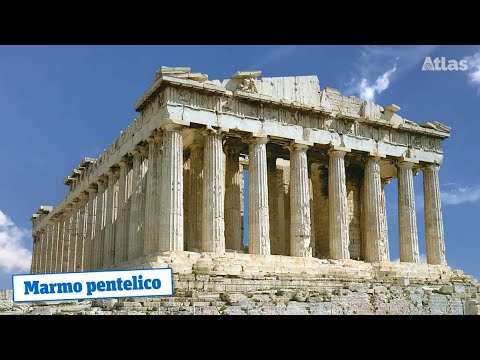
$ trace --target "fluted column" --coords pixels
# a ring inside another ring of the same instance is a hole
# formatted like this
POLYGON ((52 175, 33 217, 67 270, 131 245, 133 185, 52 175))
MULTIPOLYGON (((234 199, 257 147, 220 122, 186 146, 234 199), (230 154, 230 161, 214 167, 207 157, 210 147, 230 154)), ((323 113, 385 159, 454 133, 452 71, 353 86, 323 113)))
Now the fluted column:
POLYGON ((44 242, 45 233, 45 229, 43 229, 39 231, 39 243, 38 254, 37 269, 37 273, 43 273, 44 260, 43 256, 44 242))
POLYGON ((188 244, 192 243, 192 237, 190 234, 190 217, 191 213, 190 208, 190 192, 190 178, 191 164, 190 157, 191 153, 189 149, 186 149, 186 152, 184 149, 183 155, 184 159, 183 164, 183 197, 184 219, 184 250, 188 249, 188 244))
POLYGON ((429 164, 424 166, 423 171, 424 199, 425 223, 426 250, 427 254, 427 260, 428 264, 442 265, 446 265, 444 234, 443 222, 440 193, 438 172, 439 170, 439 165, 435 164, 429 164))
POLYGON ((226 158, 225 183, 225 233, 226 249, 237 250, 237 251, 241 250, 242 242, 242 197, 243 169, 239 162, 239 159, 241 147, 241 139, 230 138, 225 146, 226 158))
POLYGON ((33 238, 32 247, 32 256, 30 272, 31 274, 35 274, 36 272, 36 263, 38 247, 37 236, 35 233, 32 237, 33 238))
POLYGON ((190 180, 189 184, 190 188, 189 192, 190 196, 188 200, 190 212, 189 233, 190 237, 187 243, 187 251, 200 250, 202 247, 202 215, 204 206, 203 201, 203 174, 204 152, 204 147, 203 138, 200 134, 190 147, 191 152, 190 159, 190 180))
POLYGON ((278 193, 277 176, 277 171, 276 162, 277 158, 274 154, 267 150, 267 173, 268 195, 269 221, 269 232, 271 248, 271 254, 280 255, 282 254, 282 245, 280 241, 279 229, 280 225, 279 218, 278 193))
POLYGON ((333 259, 349 259, 350 257, 348 246, 349 246, 349 236, 347 224, 347 204, 346 183, 344 157, 346 152, 342 150, 329 150, 329 168, 328 191, 329 198, 328 202, 329 206, 329 241, 330 257, 333 259))
POLYGON ((128 198, 128 184, 129 162, 127 158, 123 158, 118 164, 120 168, 119 179, 118 206, 117 218, 115 235, 115 255, 114 264, 117 265, 127 261, 128 244, 129 214, 130 210, 128 198))
POLYGON ((70 236, 69 257, 68 268, 68 272, 75 272, 76 266, 77 239, 77 235, 79 219, 79 212, 78 199, 74 200, 74 201, 70 226, 70 230, 69 234, 70 236))
POLYGON ((52 225, 53 224, 49 223, 46 226, 46 236, 45 257, 45 261, 44 272, 46 273, 50 272, 51 260, 52 239, 52 225))
POLYGON ((87 215, 86 224, 86 231, 84 247, 84 265, 83 267, 85 271, 92 270, 92 255, 91 251, 92 247, 92 243, 95 236, 95 229, 96 209, 97 189, 96 185, 92 185, 87 189, 88 195, 87 215))
POLYGON ((223 135, 218 131, 211 129, 205 132, 204 158, 203 185, 203 205, 205 209, 202 213, 202 250, 208 252, 225 253, 225 232, 224 209, 225 185, 225 172, 222 143, 223 135))
POLYGON ((144 248, 143 254, 146 255, 150 254, 156 251, 156 247, 158 240, 158 235, 156 231, 158 214, 156 214, 158 198, 157 195, 158 158, 159 152, 159 141, 160 137, 155 134, 147 138, 148 146, 148 170, 146 176, 146 184, 145 215, 144 248))
POLYGON ((314 162, 311 169, 312 173, 311 175, 313 192, 313 201, 314 205, 313 214, 314 231, 315 233, 316 251, 323 257, 329 257, 329 235, 328 206, 328 197, 327 180, 325 174, 325 169, 322 169, 320 164, 314 162))
POLYGON ((76 258, 75 263, 75 267, 74 271, 79 272, 83 271, 85 249, 84 248, 85 243, 86 227, 86 208, 88 199, 88 195, 84 192, 82 192, 79 197, 78 206, 78 217, 76 239, 76 252, 75 254, 76 258))
POLYGON ((291 194, 290 198, 291 206, 291 235, 290 250, 291 256, 306 257, 312 257, 312 249, 310 244, 311 236, 310 199, 310 187, 308 173, 307 151, 310 146, 303 144, 299 144, 293 143, 290 148, 290 188, 291 194))
POLYGON ((70 248, 71 230, 72 224, 73 208, 72 204, 68 204, 65 209, 65 218, 63 240, 63 244, 62 267, 62 272, 69 272, 70 248))
POLYGON ((280 255, 290 255, 290 185, 290 165, 286 166, 285 164, 277 168, 278 191, 279 193, 279 201, 278 203, 281 228, 279 232, 279 239, 281 247, 280 255))
POLYGON ((382 192, 380 174, 380 157, 372 156, 367 159, 365 166, 364 179, 364 197, 365 201, 364 208, 365 212, 364 216, 365 226, 365 260, 369 262, 388 261, 386 249, 388 245, 385 238, 385 224, 382 218, 382 199, 381 201, 382 192))
POLYGON ((144 151, 142 147, 138 147, 130 153, 133 155, 132 175, 132 191, 130 209, 130 222, 129 226, 128 249, 127 257, 129 261, 136 259, 138 257, 143 255, 143 249, 144 219, 142 211, 144 198, 143 193, 144 189, 143 172, 143 161, 144 151))
POLYGON ((387 259, 390 259, 389 245, 388 228, 388 224, 386 206, 385 187, 390 181, 389 177, 385 179, 381 179, 381 211, 382 215, 381 219, 383 222, 384 237, 382 238, 386 239, 386 243, 387 245, 385 249, 386 253, 387 259))
POLYGON ((64 261, 64 250, 66 238, 66 222, 68 219, 68 217, 65 211, 63 211, 59 219, 59 243, 57 251, 57 257, 56 272, 61 272, 65 271, 63 267, 64 261))
POLYGON ((268 200, 267 162, 266 153, 266 145, 269 139, 265 137, 251 137, 249 140, 249 179, 248 199, 249 205, 248 221, 249 253, 255 254, 270 255, 270 238, 268 200))
POLYGON ((183 251, 184 243, 183 228, 184 224, 183 213, 183 147, 182 128, 174 124, 163 125, 163 145, 161 177, 161 204, 159 217, 160 229, 159 233, 160 237, 159 251, 169 251, 176 250, 183 251))
POLYGON ((61 231, 62 223, 62 215, 60 214, 57 219, 55 226, 55 239, 53 251, 53 257, 54 261, 52 267, 52 272, 59 272, 60 270, 61 249, 63 245, 62 244, 61 231))
POLYGON ((108 179, 107 184, 107 191, 105 215, 105 228, 103 246, 103 255, 102 268, 107 269, 113 267, 114 253, 114 214, 115 194, 116 196, 115 188, 115 184, 117 180, 118 174, 117 169, 112 169, 107 172, 108 179))
POLYGON ((91 249, 92 259, 91 266, 92 264, 91 270, 101 270, 103 262, 104 236, 105 219, 106 197, 107 197, 106 184, 107 180, 105 176, 103 176, 97 180, 97 185, 98 189, 96 205, 95 233, 95 236, 91 245, 91 249))
POLYGON ((413 163, 404 161, 400 161, 397 165, 398 171, 398 212, 400 252, 400 262, 406 262, 419 263, 419 252, 417 228, 415 205, 414 187, 413 180, 413 170, 412 172, 413 163))

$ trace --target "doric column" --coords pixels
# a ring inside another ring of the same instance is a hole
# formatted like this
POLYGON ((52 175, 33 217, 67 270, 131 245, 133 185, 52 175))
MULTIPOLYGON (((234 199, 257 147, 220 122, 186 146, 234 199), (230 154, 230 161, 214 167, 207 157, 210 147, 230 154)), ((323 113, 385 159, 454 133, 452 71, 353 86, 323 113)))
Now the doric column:
POLYGON ((282 165, 277 167, 277 175, 279 199, 278 205, 279 209, 279 222, 281 227, 279 233, 281 249, 280 255, 290 255, 290 167, 286 165, 286 161, 282 160, 282 165))
POLYGON ((137 146, 137 148, 131 152, 133 157, 132 174, 132 191, 130 207, 130 218, 128 244, 128 251, 127 256, 128 262, 143 255, 144 213, 143 215, 144 195, 144 185, 143 162, 145 153, 143 147, 137 146))
POLYGON ((105 218, 106 198, 107 197, 106 184, 107 180, 105 176, 101 176, 97 181, 97 187, 98 189, 96 205, 95 233, 95 236, 91 244, 91 254, 93 254, 92 259, 91 266, 92 264, 91 270, 98 270, 102 269, 103 257, 104 241, 103 243, 104 235, 105 218))
POLYGON ((33 234, 32 239, 33 239, 32 244, 32 255, 30 272, 31 274, 35 274, 36 272, 36 266, 37 252, 38 246, 37 239, 37 235, 35 234, 33 234))
POLYGON ((382 218, 383 214, 381 197, 382 191, 380 175, 380 157, 376 156, 369 156, 366 162, 364 176, 364 196, 365 202, 364 207, 365 211, 364 215, 365 227, 365 260, 369 262, 388 261, 386 249, 388 245, 385 238, 385 223, 382 218))
POLYGON ((45 260, 44 260, 43 256, 45 233, 45 229, 41 229, 39 232, 39 243, 38 254, 37 269, 37 273, 43 273, 44 264, 45 260))
POLYGON ((347 224, 347 204, 346 183, 344 157, 347 151, 339 150, 329 150, 329 176, 328 180, 329 210, 329 245, 330 252, 329 256, 333 259, 349 259, 350 257, 348 246, 349 246, 349 236, 347 224))
POLYGON ((185 149, 183 153, 183 197, 184 219, 184 250, 188 249, 188 246, 192 241, 190 233, 190 217, 191 213, 190 208, 190 192, 190 171, 191 164, 190 157, 191 153, 189 149, 185 149))
POLYGON ((61 256, 60 252, 62 245, 61 232, 61 228, 62 224, 61 213, 57 218, 55 225, 55 237, 54 248, 52 249, 53 255, 52 254, 53 259, 53 263, 51 271, 55 273, 61 271, 59 270, 60 266, 59 267, 61 256))
POLYGON ((84 267, 85 241, 86 233, 86 220, 87 212, 86 214, 87 207, 88 197, 87 193, 83 192, 79 195, 78 208, 78 215, 76 248, 75 272, 79 272, 83 271, 84 267))
POLYGON ((49 220, 49 222, 46 226, 46 235, 45 256, 45 262, 43 272, 47 273, 50 272, 51 261, 52 237, 52 225, 49 220))
POLYGON ((208 252, 225 253, 225 229, 224 212, 225 182, 225 172, 222 143, 223 136, 220 130, 209 129, 205 132, 204 159, 203 184, 203 204, 205 211, 202 212, 202 250, 208 252))
POLYGON ((405 161, 401 161, 397 164, 398 172, 398 211, 400 254, 400 261, 418 263, 419 261, 419 251, 416 219, 415 202, 413 178, 413 170, 412 172, 413 163, 405 161))
POLYGON ((438 172, 439 170, 439 165, 435 164, 426 164, 423 169, 424 202, 425 220, 425 230, 426 244, 427 260, 428 264, 442 265, 446 265, 443 222, 442 214, 440 193, 438 172))
POLYGON ((118 164, 120 168, 119 179, 118 208, 115 236, 115 255, 114 264, 119 265, 127 260, 129 225, 129 214, 130 210, 128 196, 128 175, 130 168, 128 159, 124 157, 118 164))
POLYGON ((384 237, 382 238, 386 239, 386 248, 385 248, 387 259, 390 259, 389 244, 387 215, 386 206, 385 187, 390 181, 389 177, 384 179, 381 179, 381 186, 382 190, 381 195, 381 211, 382 215, 381 219, 383 222, 384 237))
POLYGON ((202 216, 204 204, 203 203, 203 174, 204 152, 204 141, 202 135, 196 134, 195 139, 190 146, 191 153, 190 158, 190 180, 189 184, 190 188, 189 193, 190 195, 188 200, 189 202, 190 215, 189 228, 189 239, 187 242, 187 249, 185 250, 191 251, 195 250, 199 251, 202 247, 202 216))
POLYGON ((328 206, 328 197, 327 180, 325 174, 325 170, 321 168, 321 165, 317 163, 313 163, 311 169, 311 174, 313 193, 313 214, 314 231, 315 233, 316 251, 323 257, 329 257, 329 235, 328 206))
POLYGON ((64 231, 63 238, 63 244, 62 267, 62 272, 69 272, 70 248, 71 231, 72 223, 73 208, 72 204, 68 204, 65 209, 64 231))
POLYGON ((64 260, 64 255, 65 241, 67 241, 66 230, 66 222, 68 221, 68 217, 65 211, 62 213, 59 218, 59 243, 57 253, 57 257, 56 272, 63 272, 66 270, 63 268, 64 260))
POLYGON ((225 234, 226 248, 228 249, 240 251, 242 244, 242 197, 243 175, 243 169, 239 162, 239 159, 241 147, 241 140, 236 138, 230 138, 225 145, 226 159, 225 182, 225 234))
POLYGON ((115 189, 115 184, 117 180, 118 176, 118 171, 116 168, 112 168, 111 170, 107 172, 108 179, 107 184, 107 191, 105 215, 105 229, 103 245, 103 258, 102 267, 107 270, 113 266, 114 254, 114 207, 116 202, 115 199, 116 194, 115 189))
POLYGON ((71 219, 70 228, 70 233, 69 231, 70 238, 68 268, 68 272, 75 272, 76 266, 77 239, 77 235, 79 219, 79 210, 78 199, 75 199, 74 201, 71 219))
POLYGON ((163 126, 163 146, 161 176, 161 204, 159 218, 160 251, 167 251, 178 250, 183 251, 184 243, 183 228, 184 224, 183 213, 183 146, 182 127, 175 124, 168 124, 163 126))
POLYGON ((95 230, 96 208, 97 189, 96 185, 92 184, 87 190, 88 194, 87 216, 86 227, 86 232, 84 248, 84 271, 92 270, 92 252, 91 254, 93 240, 95 236, 95 230))
POLYGON ((277 159, 276 155, 271 152, 272 151, 267 151, 267 176, 268 192, 269 224, 269 232, 271 248, 271 254, 280 255, 282 254, 282 244, 280 243, 279 226, 280 228, 279 215, 278 196, 277 173, 276 161, 277 159))
POLYGON ((248 142, 249 144, 249 177, 248 200, 249 204, 248 221, 248 242, 249 253, 254 254, 270 255, 270 238, 268 200, 267 162, 266 153, 266 144, 268 141, 268 137, 251 137, 248 142))
POLYGON ((309 146, 304 144, 292 143, 290 147, 290 190, 291 224, 291 229, 290 252, 291 256, 308 257, 312 257, 312 249, 310 244, 311 236, 310 199, 310 187, 308 173, 307 151, 309 146))
POLYGON ((156 230, 157 226, 157 221, 158 215, 156 214, 158 198, 157 193, 158 160, 160 141, 161 137, 154 133, 153 135, 147 138, 148 148, 148 170, 146 176, 146 190, 145 207, 145 229, 143 254, 146 255, 150 254, 156 251, 158 239, 158 235, 156 230))

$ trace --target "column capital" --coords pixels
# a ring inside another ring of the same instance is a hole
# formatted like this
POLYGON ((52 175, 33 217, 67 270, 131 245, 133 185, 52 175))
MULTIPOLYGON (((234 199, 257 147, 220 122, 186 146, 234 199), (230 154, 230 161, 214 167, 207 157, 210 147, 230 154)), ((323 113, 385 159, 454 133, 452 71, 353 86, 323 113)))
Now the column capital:
POLYGON ((90 184, 88 188, 85 190, 89 193, 97 193, 98 189, 98 186, 97 185, 93 183, 94 184, 90 184))
POLYGON ((180 124, 172 123, 168 123, 161 125, 160 129, 164 131, 181 131, 185 126, 180 124))
POLYGON ((134 157, 140 156, 144 156, 146 155, 146 151, 144 146, 140 145, 137 145, 134 149, 130 151, 130 154, 134 157))
POLYGON ((129 158, 127 156, 123 156, 119 162, 118 161, 118 166, 121 167, 127 166, 129 162, 129 158))
POLYGON ((344 158, 347 152, 346 150, 343 150, 332 148, 326 153, 332 158, 344 158))
POLYGON ((270 139, 269 140, 268 136, 262 135, 257 135, 253 134, 248 136, 247 136, 242 139, 243 142, 249 144, 253 144, 251 143, 258 144, 266 144, 268 143, 270 139))
POLYGON ((426 172, 439 171, 440 167, 440 164, 432 163, 425 163, 427 164, 423 164, 422 169, 423 172, 426 172))
POLYGON ((396 163, 396 166, 399 168, 403 168, 412 169, 414 165, 414 163, 410 161, 400 160, 396 163))
POLYGON ((226 140, 226 142, 224 146, 225 153, 230 154, 239 154, 242 148, 242 138, 231 137, 226 140))

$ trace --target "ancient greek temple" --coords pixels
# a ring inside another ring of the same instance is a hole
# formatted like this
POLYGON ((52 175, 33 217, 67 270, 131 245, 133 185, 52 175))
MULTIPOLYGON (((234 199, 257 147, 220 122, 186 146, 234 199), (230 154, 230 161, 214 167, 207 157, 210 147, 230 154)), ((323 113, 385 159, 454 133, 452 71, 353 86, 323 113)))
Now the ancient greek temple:
POLYGON ((351 259, 367 263, 390 262, 386 209, 385 188, 394 177, 398 179, 398 211, 400 263, 419 263, 419 253, 413 176, 420 172, 423 177, 426 251, 428 265, 446 265, 442 214, 439 187, 439 168, 443 158, 441 141, 449 137, 450 128, 436 121, 416 123, 399 116, 400 107, 394 104, 382 106, 351 96, 342 96, 338 90, 327 87, 321 89, 317 76, 261 77, 261 71, 237 72, 227 80, 208 80, 208 76, 183 67, 162 67, 157 73, 152 85, 135 105, 138 116, 99 158, 84 158, 64 181, 69 188, 68 195, 56 206, 41 206, 33 216, 33 273, 82 271, 131 267, 173 254, 208 254, 222 257, 231 254, 250 254, 257 259, 274 255, 292 259, 311 258, 345 261, 351 259), (244 244, 244 216, 248 217, 248 242, 244 244))

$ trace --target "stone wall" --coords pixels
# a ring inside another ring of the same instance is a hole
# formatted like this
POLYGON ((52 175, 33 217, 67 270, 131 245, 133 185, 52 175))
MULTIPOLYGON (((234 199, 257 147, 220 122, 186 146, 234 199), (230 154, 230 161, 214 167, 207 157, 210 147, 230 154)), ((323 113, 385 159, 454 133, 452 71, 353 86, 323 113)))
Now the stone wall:
POLYGON ((435 315, 445 314, 458 315, 480 315, 480 285, 467 281, 448 282, 443 284, 428 284, 405 280, 393 281, 311 281, 298 277, 252 275, 234 276, 218 276, 202 274, 176 274, 174 278, 176 291, 174 297, 109 299, 81 301, 23 303, 13 303, 11 290, 0 291, 0 315, 16 314, 101 315, 118 315, 127 314, 150 315, 173 314, 196 315, 251 315, 255 314, 272 315, 321 315, 354 314, 435 315))

